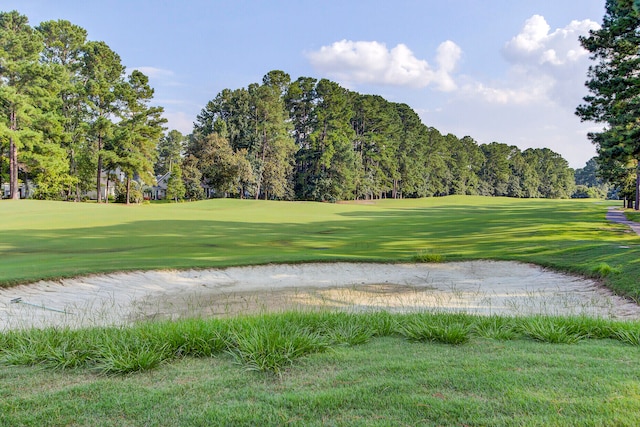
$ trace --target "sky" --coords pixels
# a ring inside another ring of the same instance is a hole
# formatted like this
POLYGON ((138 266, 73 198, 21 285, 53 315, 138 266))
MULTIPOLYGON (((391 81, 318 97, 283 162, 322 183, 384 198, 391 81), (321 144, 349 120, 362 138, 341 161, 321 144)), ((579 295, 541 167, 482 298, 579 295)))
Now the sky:
POLYGON ((377 94, 392 102, 406 103, 416 111, 426 125, 459 137, 470 136, 480 144, 498 142, 517 146, 521 149, 546 147, 562 155, 572 168, 581 168, 596 152, 586 133, 599 130, 598 124, 581 122, 574 111, 587 93, 584 85, 587 69, 593 62, 579 44, 578 37, 598 28, 604 14, 604 0, 233 0, 0 0, 1 11, 18 10, 35 26, 44 21, 63 19, 87 29, 89 40, 105 41, 121 58, 129 73, 136 68, 148 75, 155 92, 154 104, 164 106, 168 127, 189 134, 200 110, 223 89, 238 89, 260 81, 270 70, 284 70, 294 80, 300 77, 327 78, 361 94, 377 94))

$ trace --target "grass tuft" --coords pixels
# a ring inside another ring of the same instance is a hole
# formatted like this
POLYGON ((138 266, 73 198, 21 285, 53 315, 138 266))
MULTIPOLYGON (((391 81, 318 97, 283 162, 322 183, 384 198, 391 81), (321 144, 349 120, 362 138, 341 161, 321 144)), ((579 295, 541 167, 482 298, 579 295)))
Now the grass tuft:
POLYGON ((474 323, 472 331, 474 335, 484 338, 508 341, 516 339, 519 335, 518 329, 515 324, 513 319, 504 317, 493 316, 479 319, 474 323))
POLYGON ((233 345, 229 352, 239 364, 243 365, 247 370, 276 373, 280 373, 282 369, 293 364, 294 360, 303 356, 324 351, 329 348, 328 342, 320 335, 302 328, 289 327, 281 330, 275 322, 266 323, 244 326, 242 333, 234 332, 232 340, 233 345))
POLYGON ((604 262, 602 262, 595 266, 591 270, 592 275, 597 276, 595 277, 603 278, 607 277, 611 275, 615 275, 620 274, 621 270, 619 268, 615 268, 604 262))
POLYGON ((404 325, 400 325, 399 331, 400 335, 413 342, 435 342, 456 345, 464 344, 469 341, 470 337, 471 328, 469 324, 460 322, 449 322, 445 321, 439 322, 432 319, 417 318, 412 321, 404 325))
POLYGON ((445 261, 445 257, 441 254, 422 251, 412 256, 412 261, 418 263, 441 263, 445 261))
POLYGON ((623 323, 612 329, 611 337, 621 342, 632 345, 636 346, 640 346, 640 326, 637 324, 631 324, 623 323))
POLYGON ((559 344, 574 344, 588 337, 587 333, 572 327, 571 322, 568 322, 563 319, 535 317, 522 320, 520 328, 524 335, 535 340, 548 343, 559 344))

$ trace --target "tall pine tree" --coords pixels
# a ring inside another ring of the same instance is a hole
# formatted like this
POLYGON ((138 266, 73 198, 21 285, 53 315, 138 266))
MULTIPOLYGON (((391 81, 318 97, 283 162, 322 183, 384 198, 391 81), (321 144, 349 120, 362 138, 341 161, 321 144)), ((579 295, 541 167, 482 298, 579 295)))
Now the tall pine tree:
POLYGON ((600 132, 591 133, 589 137, 597 147, 599 162, 609 164, 613 162, 624 164, 635 163, 636 169, 635 210, 640 208, 640 125, 640 16, 634 5, 634 0, 607 0, 605 13, 602 26, 599 30, 591 31, 589 36, 581 38, 581 45, 591 53, 591 58, 598 63, 589 68, 587 86, 590 94, 584 98, 585 103, 578 107, 576 113, 584 121, 592 121, 604 124, 604 129, 600 132))

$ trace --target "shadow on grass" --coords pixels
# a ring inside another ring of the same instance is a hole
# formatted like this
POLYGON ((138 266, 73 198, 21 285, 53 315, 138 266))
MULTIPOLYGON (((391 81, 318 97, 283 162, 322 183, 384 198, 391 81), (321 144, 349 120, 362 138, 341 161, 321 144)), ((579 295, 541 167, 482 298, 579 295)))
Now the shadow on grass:
POLYGON ((410 261, 415 254, 424 251, 444 256, 448 260, 479 259, 498 259, 531 262, 568 271, 589 274, 594 265, 605 263, 615 268, 623 266, 618 277, 609 278, 614 289, 634 297, 640 295, 635 279, 640 272, 638 261, 639 238, 623 232, 625 228, 604 222, 601 210, 590 205, 541 201, 531 202, 510 202, 478 206, 454 205, 423 207, 393 207, 375 206, 351 212, 340 212, 327 221, 291 222, 260 222, 260 210, 250 220, 184 219, 135 220, 114 225, 88 228, 34 229, 0 232, 0 255, 3 261, 0 267, 0 283, 9 284, 34 280, 122 270, 220 267, 234 265, 315 261, 410 261))

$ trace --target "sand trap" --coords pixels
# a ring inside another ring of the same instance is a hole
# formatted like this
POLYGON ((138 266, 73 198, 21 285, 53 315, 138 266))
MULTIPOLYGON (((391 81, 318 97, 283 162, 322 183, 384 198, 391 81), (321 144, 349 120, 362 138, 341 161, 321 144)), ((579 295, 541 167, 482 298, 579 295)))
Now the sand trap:
POLYGON ((219 316, 289 309, 387 310, 393 312, 424 311, 456 311, 478 314, 535 315, 583 315, 623 319, 640 319, 640 306, 613 294, 593 281, 557 273, 532 265, 509 262, 475 261, 440 264, 361 264, 357 263, 274 265, 205 270, 135 272, 86 277, 59 281, 46 281, 0 290, 0 329, 57 325, 82 326, 116 324, 151 318, 173 318, 200 316, 219 316), (19 304, 11 301, 21 297, 19 304))

